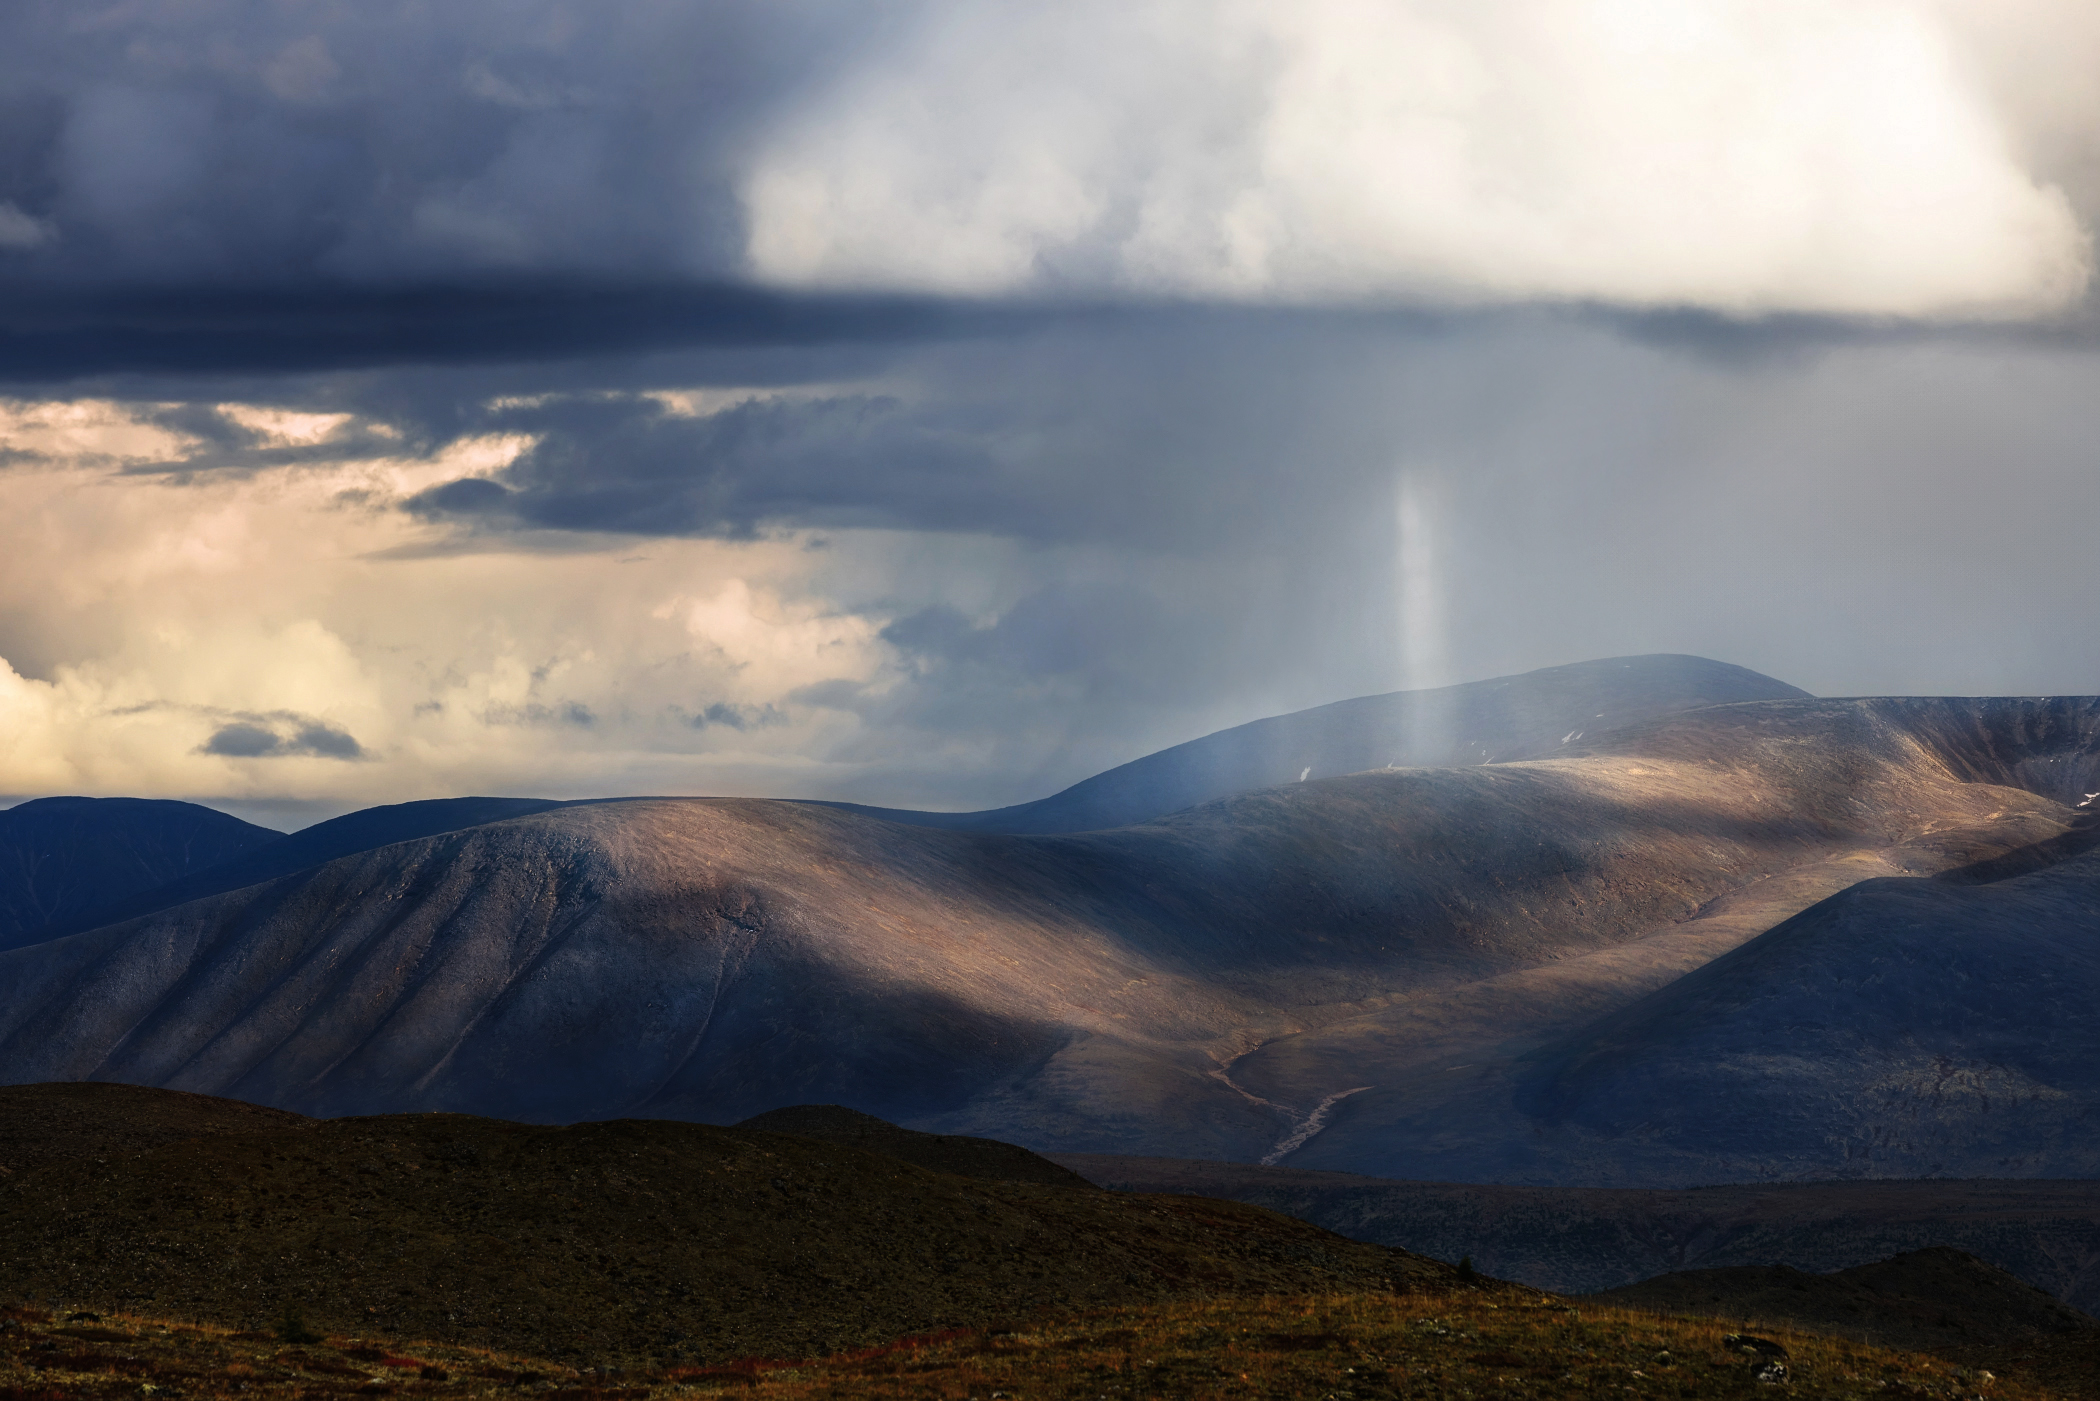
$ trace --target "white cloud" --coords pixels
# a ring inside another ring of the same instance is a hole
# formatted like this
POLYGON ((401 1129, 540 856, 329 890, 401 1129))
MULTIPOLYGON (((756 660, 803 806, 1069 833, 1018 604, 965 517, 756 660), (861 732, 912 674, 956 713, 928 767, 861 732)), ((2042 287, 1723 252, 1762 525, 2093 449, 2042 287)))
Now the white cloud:
POLYGON ((728 687, 738 698, 767 702, 786 689, 842 678, 864 678, 876 674, 890 657, 877 638, 879 625, 868 617, 842 613, 816 600, 789 601, 772 588, 755 588, 744 578, 730 578, 709 596, 693 599, 681 596, 666 601, 650 613, 656 619, 678 619, 695 642, 719 655, 737 677, 751 673, 757 695, 743 696, 745 686, 732 681, 728 687))
POLYGON ((195 446, 195 440, 145 420, 139 412, 99 400, 0 400, 0 448, 11 455, 78 466, 84 463, 133 464, 175 460, 195 446))
POLYGON ((218 405, 218 412, 224 417, 255 433, 272 445, 311 445, 321 442, 349 422, 351 415, 343 413, 302 413, 238 404, 218 405))
POLYGON ((922 28, 786 118, 750 159, 743 185, 752 271, 775 284, 1012 294, 1067 290, 1285 301, 1594 299, 1624 304, 1920 317, 2042 314, 2075 302, 2088 284, 2088 242, 2066 193, 2022 168, 2023 147, 1963 43, 1977 6, 1903 0, 1249 0, 1086 3, 1026 9, 983 1, 936 7, 922 28))
MULTIPOLYGON (((197 447, 146 421, 152 405, 0 403, 0 426, 26 462, 0 474, 0 516, 12 524, 0 566, 0 650, 18 653, 0 659, 0 794, 69 792, 359 804, 470 791, 792 791, 823 786, 821 755, 859 722, 843 712, 788 706, 789 691, 817 680, 873 681, 893 658, 875 619, 845 611, 812 589, 810 559, 798 540, 618 542, 564 553, 427 550, 443 532, 397 506, 435 483, 499 471, 531 440, 518 434, 463 438, 434 456, 311 464, 172 479, 111 468, 179 459, 197 447), (274 746, 212 743, 230 725, 292 737, 274 746), (298 742, 302 732, 351 737, 355 764, 331 747, 298 742), (709 708, 755 724, 694 724, 709 708)), ((324 443, 342 418, 225 402, 216 412, 281 443, 324 443)))

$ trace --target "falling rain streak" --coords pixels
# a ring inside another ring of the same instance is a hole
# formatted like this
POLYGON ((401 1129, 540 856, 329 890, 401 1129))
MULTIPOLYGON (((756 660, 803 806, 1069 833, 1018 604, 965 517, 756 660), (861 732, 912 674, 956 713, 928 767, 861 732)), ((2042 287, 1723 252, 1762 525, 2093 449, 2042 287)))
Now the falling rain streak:
MULTIPOLYGON (((1399 477, 1397 500, 1397 537, 1400 635, 1399 639, 1400 689, 1417 691, 1450 684, 1446 603, 1440 554, 1442 501, 1435 475, 1422 469, 1407 469, 1399 477)), ((1411 755, 1445 751, 1451 743, 1449 710, 1434 697, 1424 696, 1406 712, 1404 751, 1411 755)))

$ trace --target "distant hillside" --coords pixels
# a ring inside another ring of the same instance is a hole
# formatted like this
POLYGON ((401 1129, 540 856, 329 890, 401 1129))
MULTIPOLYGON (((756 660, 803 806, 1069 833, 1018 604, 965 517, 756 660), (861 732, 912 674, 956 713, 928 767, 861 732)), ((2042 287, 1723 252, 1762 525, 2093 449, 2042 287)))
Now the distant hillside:
POLYGON ((1614 1307, 1723 1318, 1754 1318, 1853 1337, 1868 1336, 1881 1345, 1925 1349, 1988 1345, 2003 1347, 2081 1334, 2100 1342, 2100 1323, 2044 1292, 1961 1251, 1936 1246, 1822 1275, 1783 1267, 1743 1267, 1675 1272, 1587 1297, 1593 1302, 1614 1307))
MULTIPOLYGON (((1811 889, 1805 862, 1707 906, 1655 949, 1708 928, 1707 953, 1637 997, 1602 997, 1598 980, 1565 961, 1454 992, 1416 997, 1296 1036, 1272 1038, 1234 1065, 1234 1080, 1257 1094, 1314 1080, 1362 1091, 1335 1102, 1325 1128, 1286 1161, 1393 1178, 1641 1186, 1844 1177, 2100 1175, 2100 1144, 2088 1127, 2100 1110, 2100 1062, 2088 1009, 2099 990, 2091 952, 2100 887, 2083 795, 2100 789, 2100 699, 1885 699, 1717 707, 1635 726, 1576 759, 1701 766, 1720 787, 1762 792, 1790 770, 1831 764, 1828 798, 1892 845, 1875 854, 1868 843, 1820 868, 1829 883, 1811 889), (1890 855, 1938 844, 1967 825, 2005 838, 2005 856, 1966 861, 1890 855), (1982 806, 1954 820, 1910 783, 1931 772, 1957 779, 1982 806), (1364 1073, 1411 1045, 1418 1074, 1364 1073), (1500 1035, 1451 1036, 1464 1007, 1500 1035), (2041 802, 2057 832, 2014 837, 2041 802), (1548 1020, 1587 1001, 1583 1013, 1547 1031, 1548 1020)), ((1715 812, 1709 791, 1667 822, 1715 812)), ((1797 820, 1807 812, 1798 788, 1777 807, 1797 820)), ((1632 954, 1631 948, 1589 959, 1591 970, 1632 954)))
MULTIPOLYGON (((1547 1099, 1538 1120, 1514 1096, 1540 1048, 1562 1044, 1834 893, 1873 876, 1978 871, 2064 848, 2083 816, 2059 798, 2100 773, 2100 702, 2081 700, 1775 700, 1706 707, 1556 744, 1554 758, 1313 778, 1202 804, 1135 827, 1053 837, 941 831, 805 804, 744 800, 627 800, 563 806, 357 853, 0 958, 0 1075, 15 1081, 98 1079, 162 1085, 327 1114, 443 1109, 553 1122, 615 1114, 725 1122, 812 1101, 847 1106, 923 1131, 994 1138, 1032 1148, 1263 1158, 1404 1176, 1662 1184, 1755 1174, 1828 1175, 1842 1168, 1723 1136, 1728 1155, 1700 1158, 1547 1099)), ((2060 1127, 2100 1097, 2100 1059, 2067 1057, 2024 1072, 2047 1088, 2041 1111, 1955 1125, 1938 1161, 1985 1171, 2017 1151, 2020 1174, 2081 1171, 2090 1145, 2060 1127)), ((1920 1053, 1959 1060, 2018 1031, 2026 1010, 1984 1000, 1971 1022, 1920 1022, 1920 1053)), ((1771 1143, 1812 1141, 1776 1108, 1771 1143)), ((1816 1043, 1840 1086, 1849 1050, 1816 1043)), ((1865 1171, 1908 1170, 1908 1158, 1866 1158, 1865 1171)), ((1816 1111, 1835 1124, 1862 1107, 1831 1102, 1816 1111)), ((1931 887, 1977 895, 2013 883, 1931 887)), ((2021 984, 2055 1017, 2040 983, 2021 984)))
POLYGON ((1550 755, 1573 741, 1678 712, 1734 702, 1804 698, 1809 693, 1744 668, 1687 655, 1650 655, 1591 661, 1451 687, 1364 697, 1244 724, 1149 755, 1082 781, 1048 798, 1001 809, 967 813, 938 813, 837 804, 849 810, 898 822, 958 830, 1023 834, 1091 831, 1127 826, 1240 792, 1375 769, 1483 764, 1550 755))
POLYGON ((48 797, 29 801, 0 812, 0 950, 18 947, 97 923, 128 898, 283 839, 282 834, 193 803, 125 798, 48 797))
POLYGON ((1197 1160, 1061 1154, 1058 1160, 1105 1188, 1147 1193, 1187 1193, 1241 1200, 1305 1219, 1342 1234, 1447 1259, 1468 1255, 1487 1273, 1561 1293, 1605 1292, 1673 1271, 1779 1266, 1820 1275, 1939 1245, 1967 1252, 2084 1312, 2100 1312, 2100 1180, 1869 1180, 1746 1184, 1676 1189, 1557 1187, 1389 1180, 1346 1173, 1197 1160))
POLYGON ((194 900, 271 880, 369 849, 553 809, 564 804, 546 799, 467 797, 410 802, 369 808, 310 826, 290 836, 269 832, 268 839, 167 878, 165 882, 119 894, 98 905, 52 921, 43 939, 136 918, 194 900))
POLYGON ((1595 1153, 1672 1176, 1753 1175, 1967 1176, 1975 1173, 2100 1176, 2099 1104, 2089 1091, 2100 1049, 2100 851, 2033 873, 1981 886, 1913 878, 1863 881, 1574 1036, 1534 1052, 1518 1073, 1519 1105, 1543 1124, 1571 1136, 1572 1154, 1595 1153))

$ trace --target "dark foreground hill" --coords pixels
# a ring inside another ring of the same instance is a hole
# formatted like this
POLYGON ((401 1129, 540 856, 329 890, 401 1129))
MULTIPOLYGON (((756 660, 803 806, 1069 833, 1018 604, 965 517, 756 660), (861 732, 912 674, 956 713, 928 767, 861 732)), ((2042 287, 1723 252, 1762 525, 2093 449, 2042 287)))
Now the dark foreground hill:
POLYGON ((1585 662, 1443 688, 1362 697, 1252 722, 1169 748, 1098 774, 1045 799, 1000 809, 965 813, 938 813, 840 804, 849 810, 909 824, 972 831, 1033 834, 1102 830, 1141 823, 1165 814, 1255 789, 1376 769, 1470 765, 1542 757, 1583 738, 1684 711, 1737 702, 1806 698, 1807 692, 1747 669, 1688 655, 1647 655, 1585 662))
MULTIPOLYGON (((2021 959, 2016 1003, 1919 976, 1871 979, 1834 953, 1819 1005, 1842 1009, 1856 1037, 1810 1034, 1768 1013, 1650 1018, 1594 1055, 1615 1018, 1701 984, 1684 976, 1741 947, 1742 989, 1787 987, 1784 962, 1761 962, 1759 935, 1863 880, 1947 894, 1972 911, 2011 902, 2058 925, 2084 906, 2081 795, 2100 787, 2100 700, 1877 700, 1720 704, 1554 745, 1554 758, 1360 773, 1246 792, 1116 831, 1026 837, 912 827, 822 806, 749 800, 627 800, 568 805, 369 850, 0 957, 0 1081, 110 1080, 218 1094, 321 1115, 442 1110, 557 1123, 604 1115, 732 1122, 790 1104, 835 1103, 925 1130, 1052 1148, 1279 1160, 1401 1177, 1663 1185, 1744 1177, 2100 1173, 2100 1140, 2072 1128, 2100 1108, 2100 1063, 2079 1020, 2093 993, 2078 937, 2002 921, 1953 963, 1980 988, 1999 959, 2021 959), (1736 1050, 1671 1080, 1672 1038, 1725 1030, 1736 1050), (1759 1068, 1825 1090, 1805 1114, 1757 1091, 1759 1068), (1671 1133, 1671 1104, 1717 1119, 1712 1152, 1671 1133), (2060 1031, 2068 1055, 2036 1042, 2035 1026, 2060 1031), (1952 1108, 1940 1082, 1981 1088, 1952 1108)), ((1882 932, 1838 941, 1873 958, 1882 932)))
POLYGON ((124 900, 281 840, 283 835, 193 803, 123 798, 52 797, 32 800, 0 812, 0 949, 9 949, 117 918, 124 900))
POLYGON ((64 1164, 99 1164, 113 1158, 131 1158, 164 1146, 210 1137, 249 1135, 299 1127, 309 1122, 303 1116, 240 1101, 120 1084, 75 1084, 0 1089, 0 1184, 64 1164))
POLYGON ((1677 1314, 1784 1322, 1817 1331, 1869 1337, 1883 1345, 1925 1350, 1948 1350, 2051 1341, 2066 1335, 2100 1335, 2100 1323, 2038 1289, 1961 1251, 1937 1246, 1823 1275, 1782 1266, 1742 1267, 1675 1272, 1587 1297, 1597 1303, 1677 1314))
POLYGON ((741 1131, 783 1133, 806 1139, 838 1143, 906 1161, 927 1169, 965 1177, 1079 1188, 1092 1186, 1084 1177, 1028 1150, 996 1140, 972 1136, 931 1134, 909 1130, 864 1113, 835 1105, 799 1105, 769 1111, 734 1126, 741 1131))
MULTIPOLYGON (((35 1145, 0 1144, 16 1171, 0 1181, 0 1397, 456 1397, 523 1388, 581 1401, 720 1394, 816 1397, 1215 1395, 1300 1399, 1592 1392, 1632 1385, 1693 1401, 1748 1395, 1778 1377, 1800 1394, 1948 1394, 1993 1365, 2003 1401, 2089 1396, 2055 1328, 2065 1315, 1968 1263, 1894 1261, 1861 1275, 1921 1307, 1935 1294, 1969 1334, 1992 1329, 2033 1354, 1902 1356, 1858 1340, 1673 1318, 1563 1300, 1230 1203, 958 1176, 827 1141, 761 1131, 628 1121, 551 1129, 436 1114, 319 1122, 214 1100, 118 1086, 58 1085, 0 1090, 0 1118, 38 1127, 35 1145), (2071 1384, 2037 1389, 2028 1374, 2053 1369, 2071 1384)), ((912 1143, 817 1106, 782 1113, 826 1131, 912 1143)))
POLYGON ((910 1335, 1153 1300, 1353 1290, 1387 1294, 1449 1287, 1452 1268, 1240 1204, 960 1177, 837 1143, 680 1123, 625 1121, 547 1128, 443 1114, 301 1122, 226 1134, 229 1107, 107 1086, 63 1085, 0 1090, 0 1122, 86 1104, 113 1119, 196 1117, 200 1135, 117 1151, 106 1134, 0 1180, 0 1282, 17 1297, 62 1299, 70 1308, 170 1315, 269 1329, 293 1311, 326 1333, 371 1331, 539 1353, 573 1363, 694 1361, 821 1354, 910 1335))
POLYGON ((1200 1161, 1073 1155, 1060 1160, 1102 1187, 1146 1193, 1188 1193, 1246 1201, 1311 1221, 1345 1235, 1448 1259, 1468 1255, 1487 1273, 1566 1294, 1612 1290, 1669 1272, 1737 1267, 1782 1267, 1823 1275, 1935 1246, 1964 1251, 2086 1313, 2100 1313, 2100 1180, 1938 1180, 1850 1181, 1714 1186, 1677 1190, 1566 1188, 1382 1180, 1341 1173, 1200 1161))

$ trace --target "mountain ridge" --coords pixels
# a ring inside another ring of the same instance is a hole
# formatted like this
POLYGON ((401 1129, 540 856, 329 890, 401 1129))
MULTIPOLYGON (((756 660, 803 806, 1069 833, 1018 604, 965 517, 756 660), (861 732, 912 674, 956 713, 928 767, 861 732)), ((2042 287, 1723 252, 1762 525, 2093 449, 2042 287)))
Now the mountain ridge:
MULTIPOLYGON (((558 807, 381 848, 0 958, 0 1073, 10 1080, 117 1079, 208 1092, 327 1114, 444 1108, 555 1122, 613 1112, 729 1122, 787 1104, 830 1100, 926 1131, 997 1138, 1037 1149, 1194 1152, 1253 1159, 1295 1142, 1289 1161, 1390 1172, 1396 1145, 1495 1176, 1511 1169, 1494 1144, 1527 1140, 1529 1120, 1489 1114, 1503 1070, 1444 1073, 1484 1054, 1498 1067, 1631 1004, 1866 876, 1964 870, 2059 842, 2079 821, 2060 801, 2004 782, 2059 783, 2100 754, 2100 702, 1810 699, 1746 702, 1651 718, 1537 760, 1320 778, 1223 798, 1133 827, 1055 837, 939 831, 812 805, 737 799, 612 800, 558 807), (1441 1137, 1410 1135, 1426 1114, 1441 1116, 1441 1137), (1458 1100, 1417 1102, 1426 1087, 1448 1086, 1458 1100)), ((1574 1171, 1536 1157, 1523 1173, 1574 1171)))
POLYGON ((128 899, 283 839, 283 835, 200 805, 172 800, 60 796, 32 799, 0 812, 0 950, 24 946, 64 932, 122 918, 128 899))
POLYGON ((1591 728, 1613 729, 1653 716, 1737 701, 1808 698, 1806 691, 1741 667, 1683 654, 1647 654, 1581 662, 1452 686, 1353 698, 1229 727, 1111 768, 1045 798, 989 811, 942 813, 842 803, 824 805, 912 825, 1016 835, 1114 829, 1253 789, 1382 768, 1451 766, 1540 756, 1591 728))
POLYGON ((51 920, 38 934, 38 942, 147 915, 166 908, 274 879, 377 847, 552 809, 564 805, 554 800, 468 797, 376 806, 334 818, 260 844, 157 885, 127 893, 86 914, 51 920))

